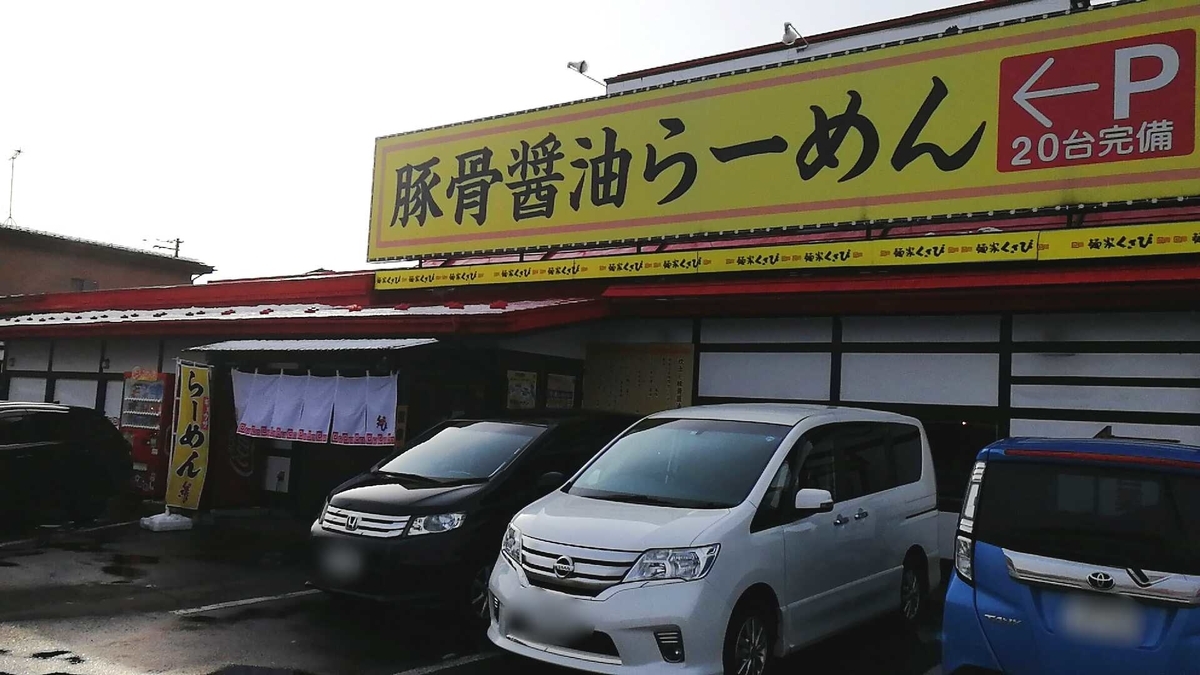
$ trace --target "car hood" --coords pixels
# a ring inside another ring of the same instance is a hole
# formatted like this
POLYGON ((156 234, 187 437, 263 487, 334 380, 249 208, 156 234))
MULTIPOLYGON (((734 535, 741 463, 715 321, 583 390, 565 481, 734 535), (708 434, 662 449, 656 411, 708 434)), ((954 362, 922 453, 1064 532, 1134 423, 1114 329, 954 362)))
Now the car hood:
POLYGON ((601 549, 639 551, 654 548, 684 547, 712 543, 696 541, 703 533, 730 514, 730 509, 689 509, 620 503, 576 496, 560 492, 555 492, 524 509, 514 521, 523 534, 533 538, 564 544, 601 549))
POLYGON ((365 474, 345 483, 335 491, 330 500, 330 506, 364 512, 391 515, 403 515, 437 513, 464 509, 487 484, 479 484, 448 486, 416 486, 400 480, 381 475, 365 474))

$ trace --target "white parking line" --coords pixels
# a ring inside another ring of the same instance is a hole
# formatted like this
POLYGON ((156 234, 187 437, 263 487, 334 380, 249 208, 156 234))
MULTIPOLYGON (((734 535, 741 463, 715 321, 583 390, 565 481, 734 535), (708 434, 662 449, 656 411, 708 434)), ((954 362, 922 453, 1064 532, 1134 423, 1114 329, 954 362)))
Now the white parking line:
POLYGON ((212 604, 194 608, 175 610, 170 613, 177 616, 185 616, 232 608, 283 600, 316 594, 322 592, 316 588, 271 596, 265 596, 212 604))
POLYGON ((394 675, 428 675, 450 669, 497 658, 503 655, 499 652, 488 652, 456 658, 436 664, 403 671, 394 675))
MULTIPOLYGON (((74 530, 67 530, 59 532, 49 532, 50 535, 57 534, 67 535, 88 533, 127 526, 137 523, 139 520, 134 520, 117 523, 112 523, 89 528, 74 530)), ((0 542, 0 548, 9 547, 39 542, 39 538, 27 538, 25 539, 0 542)))

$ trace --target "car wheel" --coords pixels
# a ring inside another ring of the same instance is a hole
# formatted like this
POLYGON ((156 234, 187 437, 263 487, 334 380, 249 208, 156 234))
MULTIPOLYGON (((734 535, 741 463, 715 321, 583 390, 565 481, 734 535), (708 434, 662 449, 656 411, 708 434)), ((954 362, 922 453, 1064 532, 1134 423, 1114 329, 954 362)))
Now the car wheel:
POLYGON ((755 604, 743 602, 734 611, 726 632, 723 657, 725 675, 763 675, 769 671, 773 658, 773 649, 776 628, 773 614, 767 609, 755 604))
POLYGON ((492 565, 484 564, 475 571, 470 580, 467 593, 468 607, 472 619, 484 624, 490 622, 489 587, 492 570, 492 565))
POLYGON ((909 559, 904 565, 901 582, 900 593, 900 615, 905 625, 914 628, 919 624, 925 613, 925 609, 928 593, 928 580, 921 567, 915 560, 909 559))

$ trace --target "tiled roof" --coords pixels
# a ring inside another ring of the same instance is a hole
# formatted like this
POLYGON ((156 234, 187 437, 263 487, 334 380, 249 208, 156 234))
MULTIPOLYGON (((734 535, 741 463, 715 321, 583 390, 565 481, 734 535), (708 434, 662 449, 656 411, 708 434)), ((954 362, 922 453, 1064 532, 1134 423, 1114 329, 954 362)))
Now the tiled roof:
POLYGON ((172 322, 270 320, 352 318, 486 316, 588 302, 580 299, 501 302, 486 304, 447 303, 443 305, 361 307, 357 305, 339 306, 316 304, 292 304, 225 307, 191 307, 164 309, 121 310, 115 309, 78 312, 55 312, 0 318, 0 328, 27 325, 87 325, 140 324, 172 322))

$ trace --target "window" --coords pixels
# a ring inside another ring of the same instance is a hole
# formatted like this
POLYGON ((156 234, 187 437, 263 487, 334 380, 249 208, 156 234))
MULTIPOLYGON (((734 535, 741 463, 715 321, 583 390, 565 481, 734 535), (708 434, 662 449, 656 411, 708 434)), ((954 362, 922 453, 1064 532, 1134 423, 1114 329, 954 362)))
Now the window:
POLYGON ((832 424, 814 430, 807 437, 812 446, 800 471, 799 487, 824 489, 829 491, 838 503, 915 482, 921 478, 923 458, 920 430, 912 425, 862 422, 832 424))
POLYGON ((906 485, 919 481, 922 475, 923 464, 922 441, 920 431, 917 427, 903 424, 889 424, 891 431, 891 453, 896 469, 897 485, 906 485))
POLYGON ((975 533, 979 541, 1027 553, 1108 566, 1181 574, 1200 574, 1200 483, 1200 477, 1189 474, 1173 474, 1135 468, 1060 465, 1025 462, 990 461, 978 500, 975 533))
POLYGON ((598 499, 686 508, 731 508, 745 500, 789 430, 787 426, 731 421, 676 419, 649 419, 638 424, 600 455, 569 488, 569 494, 598 499))
POLYGON ((72 291, 77 292, 97 290, 99 289, 99 285, 98 281, 81 278, 72 278, 70 281, 70 286, 72 291))
POLYGON ((834 436, 837 495, 838 501, 846 501, 889 489, 895 485, 893 467, 888 454, 888 430, 885 425, 868 423, 840 424, 834 436))
POLYGON ((815 432, 815 438, 801 442, 808 447, 802 449, 802 453, 807 452, 799 473, 798 488, 810 488, 828 490, 836 502, 841 499, 838 493, 835 469, 834 448, 834 435, 822 429, 815 432))

